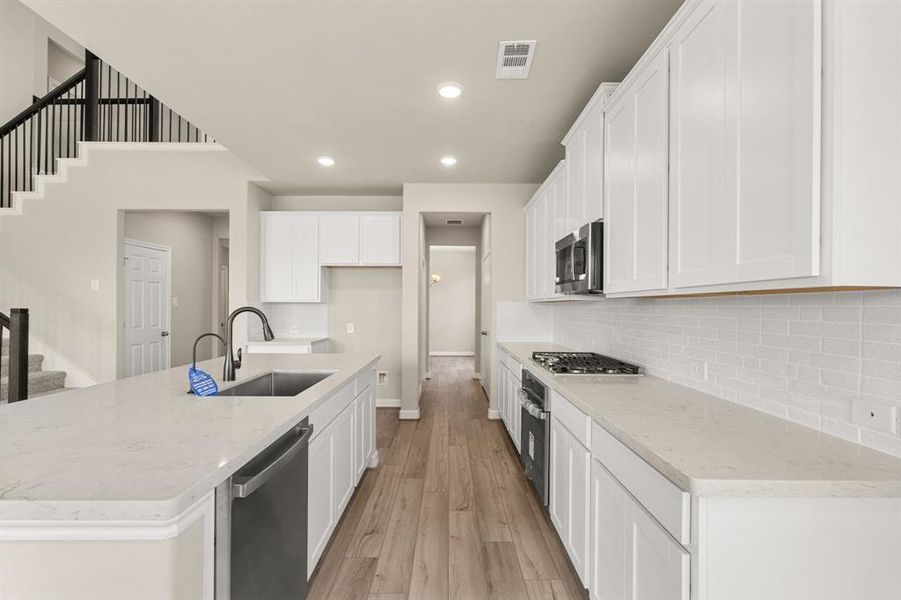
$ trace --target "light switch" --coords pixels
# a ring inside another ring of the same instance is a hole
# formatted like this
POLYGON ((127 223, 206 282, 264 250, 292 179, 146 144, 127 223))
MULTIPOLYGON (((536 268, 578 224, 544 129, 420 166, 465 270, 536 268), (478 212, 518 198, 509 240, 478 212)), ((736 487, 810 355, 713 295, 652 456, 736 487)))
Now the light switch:
POLYGON ((95 292, 100 291, 100 280, 98 279, 91 279, 90 282, 90 290, 95 292))
POLYGON ((173 308, 177 308, 179 306, 180 302, 179 303, 179 298, 173 296, 172 299, 172 306, 173 308))
POLYGON ((354 332, 354 324, 352 323, 347 323, 346 326, 346 330, 348 334, 353 334, 354 332))

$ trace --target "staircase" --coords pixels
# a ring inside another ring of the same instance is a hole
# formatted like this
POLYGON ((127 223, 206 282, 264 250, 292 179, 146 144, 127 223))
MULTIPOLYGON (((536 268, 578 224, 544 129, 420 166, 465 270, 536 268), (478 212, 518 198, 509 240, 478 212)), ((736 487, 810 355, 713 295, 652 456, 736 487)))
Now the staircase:
MULTIPOLYGON (((46 371, 42 369, 44 355, 36 354, 28 354, 28 382, 27 386, 29 398, 58 391, 64 389, 66 373, 61 371, 46 371)), ((2 347, 0 347, 0 382, 0 403, 8 402, 9 372, 9 338, 2 338, 2 347)))
POLYGON ((85 67, 5 124, 0 125, 0 214, 15 214, 15 195, 40 191, 41 179, 53 180, 58 174, 60 160, 77 160, 82 142, 173 143, 196 143, 215 144, 215 140, 125 76, 90 52, 86 52, 85 67))

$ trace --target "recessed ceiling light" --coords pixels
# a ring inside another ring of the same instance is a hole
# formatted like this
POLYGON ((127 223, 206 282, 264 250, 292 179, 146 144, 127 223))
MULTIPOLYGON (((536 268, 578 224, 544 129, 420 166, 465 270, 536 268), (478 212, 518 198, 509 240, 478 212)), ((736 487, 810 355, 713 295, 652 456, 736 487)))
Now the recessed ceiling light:
POLYGON ((322 166, 329 167, 334 166, 335 162, 334 158, 327 156, 321 156, 317 158, 317 162, 322 166))
POLYGON ((463 91, 462 85, 454 82, 445 82, 438 85, 438 94, 445 98, 452 99, 459 97, 463 91))
POLYGON ((457 163, 457 159, 452 156, 445 156, 440 159, 441 164, 447 167, 453 166, 457 163))

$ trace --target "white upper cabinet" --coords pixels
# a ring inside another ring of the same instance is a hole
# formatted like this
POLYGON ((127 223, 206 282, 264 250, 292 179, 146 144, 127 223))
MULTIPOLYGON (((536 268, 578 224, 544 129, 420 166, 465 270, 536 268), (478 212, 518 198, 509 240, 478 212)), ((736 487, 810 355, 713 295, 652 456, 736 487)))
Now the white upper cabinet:
POLYGON ((262 213, 261 218, 262 259, 261 280, 261 300, 265 302, 320 302, 322 298, 321 272, 319 258, 319 239, 318 216, 314 214, 286 213, 262 213))
POLYGON ((561 196, 557 207, 560 220, 555 229, 555 240, 560 238, 586 224, 602 218, 604 213, 603 183, 604 121, 603 105, 616 88, 616 84, 604 83, 597 90, 561 143, 566 147, 566 192, 565 201, 561 196))
POLYGON ((670 286, 684 287, 818 275, 819 268, 820 10, 819 2, 743 2, 708 0, 701 2, 676 31, 670 45, 671 64, 670 93, 670 286))
POLYGON ((338 265, 356 265, 360 263, 360 217, 353 213, 328 213, 320 215, 319 223, 320 231, 320 246, 321 264, 325 266, 338 265))
POLYGON ((605 244, 605 289, 607 293, 661 290, 667 288, 667 243, 668 187, 667 181, 668 127, 668 54, 664 48, 627 88, 620 90, 605 109, 605 244))
POLYGON ((554 246, 558 236, 557 225, 560 206, 565 203, 566 176, 565 161, 561 161, 544 183, 535 193, 525 209, 526 235, 525 271, 526 275, 526 299, 530 301, 544 301, 561 299, 564 295, 555 293, 555 276, 556 262, 554 246))
POLYGON ((401 228, 402 216, 399 212, 391 214, 365 214, 360 216, 360 256, 362 265, 383 265, 388 266, 401 264, 401 228))

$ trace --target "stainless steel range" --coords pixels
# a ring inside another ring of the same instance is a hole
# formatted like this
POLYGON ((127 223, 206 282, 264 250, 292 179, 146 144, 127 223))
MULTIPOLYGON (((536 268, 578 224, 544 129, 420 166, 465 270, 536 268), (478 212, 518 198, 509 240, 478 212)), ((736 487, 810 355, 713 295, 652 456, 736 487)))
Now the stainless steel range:
POLYGON ((591 352, 533 352, 532 359, 541 366, 555 374, 590 375, 640 375, 640 367, 617 359, 591 352))

